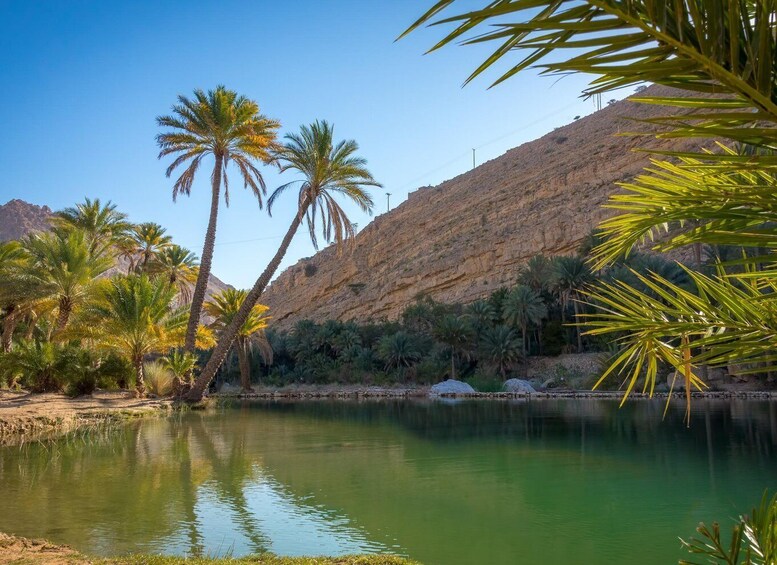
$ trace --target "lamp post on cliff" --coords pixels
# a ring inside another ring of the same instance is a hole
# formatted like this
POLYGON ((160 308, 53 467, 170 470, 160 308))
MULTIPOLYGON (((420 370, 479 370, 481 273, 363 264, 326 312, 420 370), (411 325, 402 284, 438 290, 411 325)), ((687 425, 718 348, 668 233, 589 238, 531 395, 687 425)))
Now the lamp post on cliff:
POLYGON ((390 192, 386 192, 387 200, 387 212, 389 212, 390 208, 390 198, 391 194, 390 192))

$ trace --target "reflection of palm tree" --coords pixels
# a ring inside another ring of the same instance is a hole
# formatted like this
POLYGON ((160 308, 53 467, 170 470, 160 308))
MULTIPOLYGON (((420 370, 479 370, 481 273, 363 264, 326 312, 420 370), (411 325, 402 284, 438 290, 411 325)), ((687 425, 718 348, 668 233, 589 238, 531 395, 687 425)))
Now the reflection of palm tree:
POLYGON ((202 554, 204 547, 202 537, 197 528, 197 521, 195 509, 196 501, 196 492, 193 486, 191 449, 191 425, 174 425, 175 432, 171 452, 173 459, 179 462, 179 475, 181 483, 182 504, 185 522, 187 526, 190 545, 189 553, 196 556, 202 554))
POLYGON ((212 440, 211 433, 212 428, 205 428, 201 418, 197 418, 190 425, 201 449, 211 466, 214 482, 219 499, 227 504, 237 516, 237 522, 246 537, 250 542, 253 553, 262 553, 268 550, 270 544, 266 536, 261 532, 260 527, 255 517, 250 512, 244 492, 244 482, 252 473, 252 466, 245 453, 245 426, 237 426, 230 434, 232 442, 228 457, 224 458, 219 454, 212 440))

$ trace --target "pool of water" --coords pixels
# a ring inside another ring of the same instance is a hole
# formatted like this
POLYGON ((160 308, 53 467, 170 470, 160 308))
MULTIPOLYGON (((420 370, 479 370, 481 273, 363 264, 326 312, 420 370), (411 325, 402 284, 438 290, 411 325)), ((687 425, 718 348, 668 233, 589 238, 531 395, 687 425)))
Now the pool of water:
POLYGON ((618 410, 617 402, 593 399, 498 402, 371 402, 244 403, 205 413, 187 413, 168 419, 148 419, 114 431, 56 442, 0 449, 0 531, 63 542, 87 553, 104 555, 143 552, 237 556, 266 550, 285 555, 390 552, 414 558, 427 565, 617 563, 645 564, 674 563, 683 556, 677 536, 690 537, 699 521, 727 521, 757 503, 765 488, 777 489, 777 402, 695 400, 690 429, 683 426, 683 405, 672 405, 664 420, 662 402, 635 401, 618 410))

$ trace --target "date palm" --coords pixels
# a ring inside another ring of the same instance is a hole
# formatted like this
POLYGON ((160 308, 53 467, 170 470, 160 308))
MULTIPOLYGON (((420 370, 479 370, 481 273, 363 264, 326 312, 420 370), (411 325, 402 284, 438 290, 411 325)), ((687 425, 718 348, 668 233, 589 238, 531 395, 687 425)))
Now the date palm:
POLYGON ((219 85, 214 91, 195 90, 193 98, 178 96, 178 103, 172 107, 172 115, 157 117, 157 124, 169 130, 157 135, 157 142, 160 148, 159 159, 171 155, 176 156, 165 172, 169 178, 178 167, 186 164, 186 168, 173 185, 173 201, 180 194, 189 195, 197 172, 204 158, 213 157, 214 163, 211 178, 211 208, 201 258, 200 268, 193 294, 185 344, 186 351, 194 352, 196 334, 211 268, 217 225, 218 211, 223 179, 225 204, 229 205, 228 165, 232 163, 237 168, 245 188, 250 188, 260 205, 266 189, 262 175, 255 163, 270 163, 280 123, 263 115, 255 102, 219 85))
POLYGON ((336 198, 343 197, 354 203, 363 211, 371 213, 373 202, 365 187, 380 186, 367 169, 365 160, 357 156, 358 146, 354 140, 334 142, 334 127, 325 121, 317 121, 309 126, 302 126, 299 134, 286 134, 286 141, 278 150, 275 156, 282 172, 293 171, 301 175, 302 179, 282 185, 275 190, 268 201, 268 211, 280 196, 292 187, 298 186, 296 214, 275 255, 247 295, 241 307, 230 324, 225 328, 213 353, 194 386, 187 396, 188 401, 200 401, 208 384, 212 379, 233 343, 237 334, 280 264, 298 228, 303 222, 307 224, 313 243, 317 244, 316 231, 317 226, 327 241, 334 240, 339 248, 354 236, 352 224, 336 198), (321 223, 317 225, 318 217, 321 223))
POLYGON ((127 220, 126 214, 117 211, 117 206, 108 201, 104 206, 99 199, 92 200, 87 197, 84 202, 64 209, 56 213, 51 222, 56 226, 65 229, 69 228, 82 230, 86 235, 89 242, 90 251, 94 254, 99 251, 104 252, 117 243, 130 230, 131 225, 127 220))
POLYGON ((142 397, 145 393, 143 360, 147 355, 164 351, 175 345, 177 329, 186 326, 186 309, 173 307, 175 291, 163 278, 151 279, 145 274, 113 277, 93 301, 85 307, 79 316, 73 334, 93 341, 98 348, 114 352, 127 358, 135 370, 137 395, 142 397))
MULTIPOLYGON (((251 379, 250 352, 252 345, 256 345, 267 365, 272 363, 272 350, 266 336, 265 331, 270 317, 266 315, 268 307, 257 303, 251 310, 247 318, 240 328, 234 341, 233 348, 237 354, 241 378, 241 386, 244 392, 251 392, 251 379)), ((237 314, 245 300, 247 294, 246 290, 226 289, 205 303, 205 312, 215 319, 209 326, 219 334, 227 328, 237 314)))
POLYGON ((146 271, 150 260, 172 244, 172 238, 166 234, 166 229, 158 224, 149 222, 136 225, 131 236, 135 245, 134 254, 137 258, 136 266, 137 270, 146 271))
POLYGON ((27 265, 27 256, 18 241, 0 242, 0 312, 2 320, 1 338, 0 342, 2 346, 0 350, 6 353, 11 350, 13 335, 19 320, 24 311, 24 303, 29 304, 31 298, 30 289, 24 280, 24 271, 27 265))
POLYGON ((521 347, 524 360, 528 357, 529 327, 541 324, 543 319, 547 317, 547 307, 541 295, 529 286, 523 285, 518 285, 508 294, 503 304, 503 318, 507 323, 520 328, 521 332, 521 347))
POLYGON ((751 260, 742 273, 728 274, 720 263, 712 276, 688 272, 698 293, 692 293, 657 274, 635 275, 649 293, 624 283, 603 283, 588 293, 598 310, 589 321, 596 332, 617 338, 623 349, 608 373, 628 370, 631 376, 629 392, 644 369, 646 388, 651 391, 660 362, 668 363, 683 375, 687 391, 697 382, 694 365, 774 361, 772 345, 777 337, 777 268, 758 269, 758 263, 775 263, 777 204, 777 72, 777 38, 774 33, 777 5, 773 0, 754 2, 691 0, 670 3, 663 0, 587 0, 579 3, 523 0, 497 0, 475 10, 457 0, 439 0, 406 33, 428 22, 454 26, 433 49, 456 42, 498 44, 493 53, 470 76, 468 81, 492 68, 499 60, 524 53, 496 82, 505 81, 530 66, 540 65, 546 74, 586 73, 596 76, 586 94, 592 95, 650 82, 685 90, 685 95, 643 96, 632 100, 667 108, 646 122, 658 127, 658 136, 676 138, 709 138, 721 140, 718 151, 674 154, 676 161, 654 160, 651 167, 611 198, 610 207, 620 212, 599 226, 606 239, 593 250, 596 270, 603 267, 644 243, 659 251, 704 244, 771 249, 768 260, 751 260), (443 10, 462 5, 462 11, 441 17, 443 10), (668 225, 682 228, 666 235, 668 225), (678 117, 678 108, 692 113, 678 117))
POLYGON ((516 361, 521 358, 522 345, 518 337, 513 329, 507 326, 501 325, 491 327, 487 328, 483 331, 480 342, 480 351, 482 356, 497 367, 503 379, 506 377, 506 368, 516 361))
POLYGON ((60 332, 65 328, 75 308, 86 302, 89 295, 95 284, 95 279, 105 272, 112 265, 109 258, 93 254, 90 250, 90 243, 84 231, 75 230, 55 230, 51 232, 33 234, 22 243, 29 258, 29 266, 24 275, 24 279, 31 296, 35 295, 52 301, 57 311, 56 331, 60 332))
POLYGON ((474 331, 466 318, 449 315, 441 319, 436 325, 433 332, 435 337, 450 348, 451 360, 451 379, 456 379, 456 359, 458 355, 468 353, 474 341, 474 331))
POLYGON ((181 302, 188 303, 191 298, 191 289, 197 278, 198 270, 197 257, 187 249, 175 244, 173 244, 160 250, 154 257, 148 267, 148 272, 156 276, 163 276, 171 286, 177 289, 181 302))
MULTIPOLYGON (((566 311, 571 301, 574 312, 576 324, 580 322, 579 318, 581 294, 585 287, 594 281, 594 276, 588 264, 581 256, 560 256, 553 259, 553 286, 560 299, 562 318, 562 323, 565 323, 566 311)), ((577 340, 577 351, 582 353, 582 334, 579 324, 575 328, 577 340)))

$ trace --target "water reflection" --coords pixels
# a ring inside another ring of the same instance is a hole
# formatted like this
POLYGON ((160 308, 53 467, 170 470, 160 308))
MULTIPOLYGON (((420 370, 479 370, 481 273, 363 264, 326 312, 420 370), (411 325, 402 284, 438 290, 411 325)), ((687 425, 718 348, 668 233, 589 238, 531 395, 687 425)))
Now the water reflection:
POLYGON ((758 499, 764 487, 777 488, 777 405, 771 401, 695 401, 690 429, 683 427, 683 403, 672 406, 664 421, 662 402, 632 402, 619 411, 616 402, 584 399, 449 404, 426 402, 333 402, 244 404, 212 413, 190 413, 168 420, 149 420, 88 440, 0 449, 0 529, 31 537, 46 537, 97 554, 156 552, 182 554, 242 554, 267 551, 288 555, 390 551, 411 556, 429 565, 597 562, 674 563, 680 555, 676 536, 691 534, 697 522, 736 515, 758 499))

